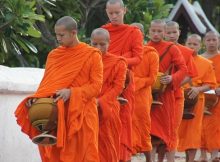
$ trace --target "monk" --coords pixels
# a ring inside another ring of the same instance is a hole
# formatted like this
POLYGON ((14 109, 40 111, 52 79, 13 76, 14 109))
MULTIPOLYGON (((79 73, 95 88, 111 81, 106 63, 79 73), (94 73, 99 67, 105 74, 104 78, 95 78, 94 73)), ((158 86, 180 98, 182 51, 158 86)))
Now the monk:
MULTIPOLYGON (((187 68, 187 74, 181 84, 182 86, 185 84, 190 82, 192 78, 197 76, 197 70, 194 62, 193 57, 194 50, 191 49, 178 43, 178 41, 180 34, 179 24, 178 23, 173 21, 170 21, 166 23, 165 30, 165 39, 174 43, 176 43, 175 44, 181 52, 182 55, 185 61, 187 68)), ((171 151, 167 152, 167 156, 171 156, 168 158, 174 159, 171 161, 174 161, 175 156, 175 152, 177 148, 178 144, 178 130, 182 119, 184 107, 184 92, 182 88, 180 88, 175 91, 175 100, 176 104, 175 113, 175 122, 174 135, 174 139, 170 142, 172 142, 171 151)))
MULTIPOLYGON (((165 23, 163 20, 153 20, 150 25, 149 32, 150 40, 147 45, 154 47, 158 53, 160 58, 159 71, 165 74, 161 77, 160 82, 162 84, 167 85, 165 91, 159 95, 159 101, 164 104, 160 106, 155 106, 151 111, 151 135, 153 136, 152 140, 154 149, 157 149, 159 157, 158 156, 158 161, 163 161, 164 155, 166 150, 171 152, 172 146, 172 142, 174 134, 173 134, 175 126, 175 97, 173 91, 180 88, 181 84, 180 84, 183 80, 186 74, 187 70, 184 60, 183 56, 178 48, 175 44, 171 42, 167 42, 163 40, 164 35, 165 23)), ((168 159, 169 162, 173 161, 173 159, 168 159)))
MULTIPOLYGON (((152 101, 152 95, 151 88, 156 80, 159 67, 159 57, 157 51, 152 47, 148 46, 144 46, 143 58, 140 64, 137 65, 134 69, 135 91, 135 105, 134 112, 132 118, 132 128, 133 150, 133 154, 139 153, 143 153, 145 154, 146 162, 150 162, 152 161, 151 156, 151 152, 152 148, 150 132, 151 128, 151 123, 150 112, 152 101)), ((140 29, 144 36, 144 28, 142 24, 138 23, 134 23, 130 25, 132 25, 136 26, 140 29)))
POLYGON ((178 151, 182 152, 183 151, 187 152, 186 153, 186 161, 189 162, 193 162, 195 157, 196 152, 201 146, 202 121, 203 116, 204 102, 204 96, 203 92, 204 92, 215 86, 215 76, 214 72, 213 67, 210 61, 197 54, 200 48, 201 38, 200 36, 196 35, 192 35, 187 38, 186 45, 187 46, 195 50, 195 52, 193 56, 197 68, 198 74, 198 76, 192 79, 192 81, 191 85, 187 85, 186 88, 191 88, 190 92, 189 93, 189 98, 194 98, 198 96, 198 100, 196 104, 193 109, 193 114, 195 115, 193 119, 187 120, 183 119, 180 126, 179 131, 179 142, 178 151))
POLYGON ((98 142, 99 150, 99 156, 101 162, 118 162, 120 153, 119 152, 120 143, 121 123, 119 114, 120 108, 119 102, 118 102, 117 98, 121 93, 123 89, 126 75, 127 67, 126 61, 121 57, 113 55, 107 52, 109 44, 110 39, 109 32, 102 28, 98 28, 93 31, 91 35, 91 46, 98 48, 102 53, 103 67, 103 84, 101 92, 98 98, 99 112, 99 144, 98 142))
POLYGON ((134 107, 134 89, 133 72, 133 68, 141 62, 143 50, 143 37, 140 31, 137 27, 131 26, 127 24, 124 24, 124 16, 126 12, 126 8, 122 0, 108 0, 106 4, 106 12, 110 21, 111 22, 101 27, 108 30, 110 34, 110 40, 111 40, 108 51, 114 55, 121 56, 127 61, 128 65, 128 70, 127 81, 126 86, 122 93, 122 97, 128 100, 128 103, 120 107, 120 117, 122 124, 121 142, 120 151, 120 161, 130 161, 132 153, 132 139, 131 135, 132 123, 132 114, 134 107))
POLYGON ((15 115, 17 119, 17 123, 21 126, 22 131, 32 138, 40 133, 31 124, 28 117, 28 109, 38 98, 55 96, 54 101, 57 105, 58 111, 57 141, 56 145, 50 146, 39 146, 41 157, 43 162, 89 162, 87 161, 95 162, 99 162, 98 147, 98 115, 96 99, 101 89, 103 77, 103 70, 101 54, 98 50, 86 44, 79 41, 77 35, 77 22, 71 17, 65 16, 56 21, 55 28, 56 37, 60 45, 60 46, 50 52, 47 59, 44 76, 35 94, 24 99, 19 105, 15 112, 15 115))
MULTIPOLYGON (((219 101, 217 105, 216 105, 210 110, 212 114, 210 115, 204 115, 203 120, 203 128, 202 135, 203 139, 204 147, 205 150, 202 150, 203 155, 202 155, 201 159, 204 160, 208 160, 205 151, 206 150, 211 152, 211 157, 210 161, 214 160, 218 160, 218 153, 220 149, 220 140, 219 142, 220 134, 220 122, 219 118, 220 114, 220 103, 219 101)), ((217 87, 219 87, 220 83, 220 63, 219 65, 220 59, 220 52, 218 48, 220 44, 219 35, 219 34, 212 31, 208 31, 210 32, 207 32, 204 38, 204 44, 206 48, 206 52, 202 54, 202 56, 212 61, 214 67, 217 84, 217 87)), ((217 88, 215 90, 216 91, 216 95, 220 96, 220 88, 217 88)))

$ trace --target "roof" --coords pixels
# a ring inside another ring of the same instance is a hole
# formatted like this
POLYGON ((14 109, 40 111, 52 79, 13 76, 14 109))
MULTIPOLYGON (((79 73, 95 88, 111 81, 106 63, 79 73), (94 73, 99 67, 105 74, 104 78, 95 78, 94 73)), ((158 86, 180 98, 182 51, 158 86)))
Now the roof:
POLYGON ((193 4, 193 6, 197 14, 197 15, 202 17, 204 22, 206 26, 208 26, 209 29, 213 31, 218 33, 218 32, 210 22, 206 16, 200 4, 198 3, 200 2, 195 1, 193 4))
POLYGON ((193 4, 193 5, 187 0, 178 0, 174 7, 169 15, 168 20, 177 21, 180 16, 184 16, 185 20, 186 19, 189 26, 192 30, 194 32, 198 34, 203 35, 208 31, 211 30, 217 32, 217 31, 210 22, 207 18, 200 5, 196 0, 193 4))

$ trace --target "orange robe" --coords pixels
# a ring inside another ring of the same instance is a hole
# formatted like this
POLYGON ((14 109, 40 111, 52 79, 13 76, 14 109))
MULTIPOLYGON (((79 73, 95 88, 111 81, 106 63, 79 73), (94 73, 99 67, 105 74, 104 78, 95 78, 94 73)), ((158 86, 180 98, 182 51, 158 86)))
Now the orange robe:
POLYGON ((104 28, 108 30, 110 34, 110 40, 109 52, 115 55, 124 57, 125 58, 128 64, 128 69, 130 69, 130 82, 127 88, 123 91, 122 96, 128 100, 128 104, 124 105, 120 107, 120 118, 122 123, 122 127, 120 151, 120 160, 122 160, 127 161, 131 159, 132 151, 132 112, 134 108, 134 86, 133 75, 132 71, 133 67, 141 62, 142 55, 143 51, 143 38, 142 34, 138 28, 136 27, 125 24, 121 25, 115 26, 110 23, 106 25, 102 26, 104 28))
MULTIPOLYGON (((220 148, 220 117, 220 98, 219 96, 219 101, 217 105, 211 109, 212 115, 205 115, 203 119, 203 129, 202 133, 203 141, 205 148, 209 151, 215 150, 215 149, 219 150, 220 148)), ((216 80, 219 88, 220 82, 220 63, 219 65, 220 59, 220 54, 219 54, 208 59, 213 62, 213 64, 215 72, 216 80)))
POLYGON ((135 67, 134 69, 135 91, 135 106, 134 113, 132 117, 132 128, 133 150, 133 154, 135 154, 139 152, 144 152, 149 151, 152 149, 150 132, 151 128, 151 125, 150 112, 152 100, 151 87, 154 83, 156 79, 158 70, 159 68, 159 58, 157 52, 154 48, 149 46, 145 46, 144 48, 143 59, 140 64, 135 67))
POLYGON ((75 161, 86 162, 90 161, 99 162, 98 149, 98 115, 96 102, 96 98, 101 90, 103 75, 102 59, 99 51, 92 47, 91 47, 84 43, 80 43, 77 45, 69 48, 60 46, 49 53, 47 60, 44 76, 37 91, 34 95, 23 100, 19 105, 15 112, 15 115, 17 119, 17 123, 21 126, 22 131, 28 135, 31 138, 39 134, 39 133, 31 124, 28 118, 28 109, 25 105, 28 98, 37 98, 53 96, 57 90, 65 88, 71 88, 71 95, 68 101, 64 104, 63 100, 61 99, 57 102, 58 112, 57 145, 53 146, 46 146, 48 147, 39 146, 40 151, 43 162, 70 162, 75 161))
MULTIPOLYGON (((172 64, 175 69, 175 71, 173 67, 172 70, 172 81, 167 87, 164 93, 159 96, 159 100, 164 104, 160 107, 156 107, 151 110, 151 134, 157 137, 158 137, 164 141, 166 145, 168 150, 170 150, 171 149, 172 141, 174 134, 173 135, 175 123, 174 117, 175 119, 175 101, 174 90, 178 89, 180 86, 181 81, 182 81, 186 74, 187 70, 184 59, 179 50, 175 45, 172 45, 168 51, 166 55, 160 63, 159 66, 159 71, 165 73, 172 64)), ((160 57, 172 43, 170 42, 161 41, 156 43, 151 41, 146 45, 152 46, 158 51, 159 55, 160 57)))
POLYGON ((120 106, 117 98, 121 93, 123 89, 126 75, 127 66, 126 61, 122 58, 108 53, 103 55, 102 57, 104 69, 103 74, 103 83, 102 90, 98 98, 100 107, 99 119, 99 154, 101 162, 118 162, 119 160, 120 137, 121 129, 121 123, 119 114, 120 106))
MULTIPOLYGON (((184 93, 183 88, 180 88, 175 91, 175 100, 176 104, 175 113, 175 122, 174 139, 170 142, 172 142, 171 147, 174 150, 176 150, 178 145, 178 131, 180 124, 182 120, 183 113, 184 107, 184 93)), ((187 47, 180 44, 176 44, 179 49, 181 52, 185 61, 187 68, 187 76, 191 77, 192 78, 197 76, 198 74, 197 70, 193 57, 194 50, 191 49, 187 47)))
MULTIPOLYGON (((202 124, 204 105, 204 94, 200 92, 198 101, 195 106, 193 110, 194 115, 195 114, 194 118, 189 120, 183 119, 179 128, 179 143, 178 150, 181 151, 185 151, 188 149, 197 149, 201 147, 201 142, 202 124)), ((198 73, 198 77, 193 78, 192 82, 193 86, 210 85, 211 87, 215 86, 215 76, 214 72, 213 67, 210 61, 198 55, 194 56, 194 58, 198 73)))

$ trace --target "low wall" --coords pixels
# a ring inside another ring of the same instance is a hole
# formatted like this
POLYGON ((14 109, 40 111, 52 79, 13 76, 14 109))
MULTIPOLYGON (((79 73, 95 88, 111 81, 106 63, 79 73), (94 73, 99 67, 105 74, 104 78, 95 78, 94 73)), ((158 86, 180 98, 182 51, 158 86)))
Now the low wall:
POLYGON ((42 78, 44 70, 36 68, 11 68, 3 66, 0 66, 0 162, 40 162, 40 156, 38 150, 37 145, 33 144, 31 140, 27 135, 21 132, 21 128, 17 125, 15 115, 14 117, 14 112, 19 103, 26 97, 34 93, 36 90, 42 78))

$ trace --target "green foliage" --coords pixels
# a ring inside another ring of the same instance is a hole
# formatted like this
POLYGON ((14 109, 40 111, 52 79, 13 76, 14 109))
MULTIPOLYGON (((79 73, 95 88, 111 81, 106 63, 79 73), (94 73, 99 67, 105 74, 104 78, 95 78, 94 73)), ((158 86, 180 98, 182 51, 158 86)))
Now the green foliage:
POLYGON ((217 7, 216 5, 213 11, 213 15, 212 16, 214 24, 217 30, 220 31, 220 3, 217 7))
MULTIPOLYGON (((0 0, 0 64, 11 66, 31 66, 42 67, 45 62, 48 52, 56 46, 54 35, 54 23, 61 17, 67 15, 74 17, 78 23, 79 29, 78 35, 81 41, 89 42, 90 35, 93 29, 99 27, 108 21, 105 11, 105 5, 108 0, 34 0, 0 0), (39 52, 39 55, 34 54, 39 52)), ((127 7, 128 11, 125 17, 125 22, 129 24, 135 22, 139 22, 145 25, 145 32, 148 31, 149 24, 152 19, 159 18, 166 18, 172 5, 168 4, 165 4, 164 0, 124 0, 127 7)))
POLYGON ((145 33, 147 33, 149 28, 150 22, 154 19, 162 19, 167 17, 169 13, 170 9, 174 6, 171 4, 165 4, 165 1, 163 0, 126 0, 125 3, 128 9, 127 13, 125 18, 127 23, 131 23, 136 22, 141 23, 144 25, 145 29, 145 33))
MULTIPOLYGON (((44 21, 44 15, 39 15, 35 13, 35 1, 21 0, 2 0, 0 6, 0 43, 0 63, 12 66, 25 66, 29 65, 34 62, 35 62, 36 58, 34 57, 29 59, 29 64, 26 59, 24 59, 28 57, 22 54, 28 54, 32 55, 38 52, 37 48, 28 40, 29 37, 33 37, 37 38, 41 37, 40 31, 36 29, 35 24, 36 21, 44 21)), ((37 63, 33 63, 36 65, 37 63)))

